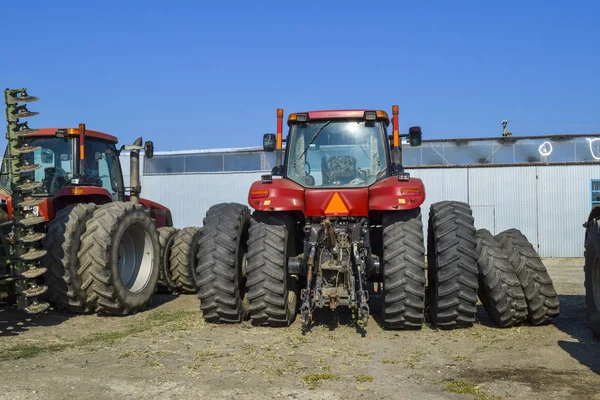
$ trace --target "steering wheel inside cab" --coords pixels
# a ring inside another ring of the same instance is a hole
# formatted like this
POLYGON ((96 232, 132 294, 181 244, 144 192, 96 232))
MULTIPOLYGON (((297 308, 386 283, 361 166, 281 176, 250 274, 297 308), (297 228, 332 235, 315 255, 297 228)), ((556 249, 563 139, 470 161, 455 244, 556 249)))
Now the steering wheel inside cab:
POLYGON ((315 184, 315 179, 311 174, 311 167, 307 160, 306 162, 305 160, 305 168, 304 173, 305 173, 304 177, 304 181, 307 186, 314 186, 315 184))

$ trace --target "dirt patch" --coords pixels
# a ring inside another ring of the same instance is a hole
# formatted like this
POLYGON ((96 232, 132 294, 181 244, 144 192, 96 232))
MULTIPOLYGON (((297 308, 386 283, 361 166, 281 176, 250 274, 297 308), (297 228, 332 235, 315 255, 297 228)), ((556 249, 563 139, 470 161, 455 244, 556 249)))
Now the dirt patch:
POLYGON ((22 321, 7 310, 0 311, 0 367, 4 376, 0 383, 0 398, 15 399, 55 398, 136 399, 140 398, 333 399, 393 398, 404 399, 497 399, 600 398, 600 344, 591 335, 585 324, 585 310, 583 300, 583 277, 580 260, 552 264, 549 269, 561 296, 561 315, 553 324, 535 327, 528 326, 506 329, 495 328, 481 307, 474 328, 454 331, 437 331, 426 326, 419 331, 384 331, 373 316, 364 332, 353 326, 348 315, 340 310, 337 315, 327 311, 316 313, 317 325, 303 335, 300 320, 287 329, 254 328, 250 324, 230 325, 212 325, 203 322, 197 298, 193 295, 177 297, 157 296, 152 309, 133 316, 113 318, 52 313, 41 318, 22 321))

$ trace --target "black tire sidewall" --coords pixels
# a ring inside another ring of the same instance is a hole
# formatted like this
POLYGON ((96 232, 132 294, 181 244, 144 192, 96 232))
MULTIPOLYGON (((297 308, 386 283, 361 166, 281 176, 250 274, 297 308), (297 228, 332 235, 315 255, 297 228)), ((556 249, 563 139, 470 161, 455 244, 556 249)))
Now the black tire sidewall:
POLYGON ((600 336, 600 310, 597 305, 600 303, 600 299, 595 299, 595 293, 600 291, 600 287, 594 290, 594 284, 600 285, 600 282, 594 282, 593 277, 596 273, 596 276, 599 272, 593 269, 600 267, 600 264, 594 265, 595 258, 600 257, 600 234, 598 231, 598 223, 594 222, 589 229, 586 238, 585 261, 585 281, 586 301, 588 321, 592 330, 595 335, 600 336))

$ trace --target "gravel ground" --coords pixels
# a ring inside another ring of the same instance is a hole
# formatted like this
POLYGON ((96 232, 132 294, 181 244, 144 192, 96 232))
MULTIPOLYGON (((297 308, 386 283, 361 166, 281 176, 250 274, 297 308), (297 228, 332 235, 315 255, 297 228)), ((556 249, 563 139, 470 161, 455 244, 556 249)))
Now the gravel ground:
POLYGON ((39 318, 23 320, 8 309, 0 309, 0 398, 13 399, 137 399, 142 398, 289 399, 499 399, 600 398, 600 345, 586 328, 582 259, 544 260, 560 294, 561 314, 551 325, 501 329, 495 328, 481 307, 475 327, 456 331, 436 331, 428 327, 412 332, 382 330, 375 315, 363 333, 352 326, 346 313, 323 311, 316 315, 317 325, 303 335, 299 320, 289 328, 274 329, 253 327, 247 324, 218 326, 203 323, 196 296, 156 296, 151 310, 130 317, 103 317, 53 312, 39 318))

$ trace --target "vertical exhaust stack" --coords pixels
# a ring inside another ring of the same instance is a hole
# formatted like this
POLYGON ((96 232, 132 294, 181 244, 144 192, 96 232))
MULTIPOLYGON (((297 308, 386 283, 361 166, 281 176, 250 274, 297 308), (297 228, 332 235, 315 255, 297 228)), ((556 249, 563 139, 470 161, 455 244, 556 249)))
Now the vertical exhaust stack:
POLYGON ((282 134, 283 128, 283 119, 284 109, 277 109, 277 126, 276 159, 276 166, 282 165, 282 154, 283 132, 282 134))
POLYGON ((139 195, 141 192, 140 178, 139 167, 139 153, 142 148, 143 139, 140 136, 134 143, 130 152, 130 184, 131 188, 130 195, 130 202, 135 204, 139 204, 139 195))
POLYGON ((140 150, 144 149, 144 158, 152 158, 154 147, 152 141, 147 141, 142 147, 143 140, 141 136, 130 146, 124 146, 125 149, 130 151, 130 203, 139 204, 139 196, 141 192, 140 165, 139 157, 140 155, 140 150))

